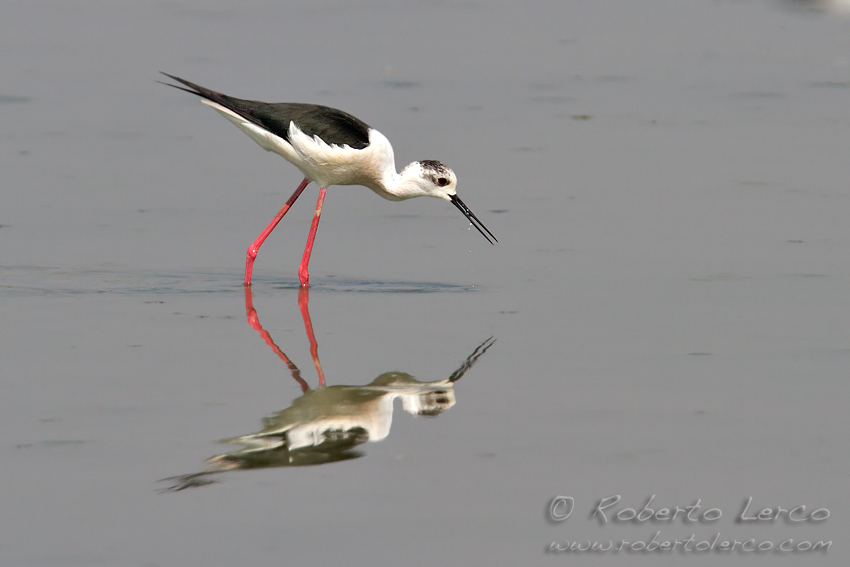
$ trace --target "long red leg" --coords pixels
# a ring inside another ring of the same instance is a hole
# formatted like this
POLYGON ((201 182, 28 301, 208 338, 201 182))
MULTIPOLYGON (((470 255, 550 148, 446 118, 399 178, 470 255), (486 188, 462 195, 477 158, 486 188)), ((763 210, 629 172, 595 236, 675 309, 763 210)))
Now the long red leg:
POLYGON ((260 247, 303 191, 309 183, 309 179, 305 178, 283 207, 269 224, 247 250, 244 286, 251 286, 251 278, 254 261, 258 253, 260 247))
POLYGON ((322 210, 324 200, 327 188, 323 187, 320 190, 315 212, 310 231, 300 266, 299 271, 299 278, 302 287, 309 287, 309 278, 308 267, 313 246, 322 210))
POLYGON ((310 350, 314 365, 317 371, 319 379, 319 386, 325 387, 325 379, 318 355, 318 345, 314 333, 308 307, 309 299, 309 289, 303 286, 299 292, 299 305, 310 345, 310 350))

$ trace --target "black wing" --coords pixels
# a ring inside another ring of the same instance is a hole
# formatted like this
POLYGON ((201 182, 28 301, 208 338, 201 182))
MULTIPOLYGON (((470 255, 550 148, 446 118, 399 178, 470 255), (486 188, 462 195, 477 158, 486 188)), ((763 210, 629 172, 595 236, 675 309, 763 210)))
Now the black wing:
POLYGON ((189 88, 163 83, 214 102, 236 113, 247 120, 265 129, 289 142, 289 126, 292 121, 308 136, 317 136, 328 144, 347 145, 355 149, 363 149, 369 145, 369 126, 357 118, 343 111, 325 106, 302 103, 269 103, 241 99, 222 94, 166 73, 161 73, 189 88))

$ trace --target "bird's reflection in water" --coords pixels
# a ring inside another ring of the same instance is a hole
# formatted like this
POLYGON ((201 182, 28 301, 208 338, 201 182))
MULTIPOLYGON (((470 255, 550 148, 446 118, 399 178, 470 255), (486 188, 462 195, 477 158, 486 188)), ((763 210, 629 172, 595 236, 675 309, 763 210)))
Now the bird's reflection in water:
POLYGON ((290 406, 262 420, 263 428, 258 432, 226 439, 221 442, 242 445, 241 449, 211 457, 207 460, 208 470, 162 480, 173 484, 164 491, 176 491, 217 482, 214 475, 228 470, 315 465, 346 460, 363 456, 355 447, 367 441, 383 440, 390 432, 394 400, 400 397, 404 410, 414 415, 437 416, 455 404, 454 385, 495 342, 492 337, 480 344, 448 378, 431 382, 421 382, 404 372, 389 372, 380 375, 369 384, 361 386, 341 385, 326 386, 308 308, 309 290, 303 287, 299 294, 299 305, 311 348, 312 359, 318 375, 319 387, 311 390, 296 366, 276 344, 261 324, 253 304, 250 288, 245 287, 245 299, 248 322, 288 367, 291 375, 301 387, 303 394, 294 400, 290 406))

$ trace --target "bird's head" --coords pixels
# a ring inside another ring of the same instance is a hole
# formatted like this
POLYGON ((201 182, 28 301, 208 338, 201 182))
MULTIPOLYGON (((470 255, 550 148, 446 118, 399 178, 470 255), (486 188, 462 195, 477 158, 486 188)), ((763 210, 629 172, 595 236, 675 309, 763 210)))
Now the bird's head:
POLYGON ((472 212, 457 195, 457 178, 453 171, 441 162, 434 160, 423 160, 412 163, 402 171, 401 176, 408 181, 408 188, 411 184, 414 188, 409 196, 428 196, 442 199, 450 202, 461 211, 474 227, 492 244, 497 241, 495 237, 472 212))
POLYGON ((457 178, 453 171, 441 162, 433 160, 422 160, 410 164, 402 173, 402 177, 408 177, 414 182, 418 195, 440 198, 446 200, 451 200, 451 196, 456 194, 457 178))

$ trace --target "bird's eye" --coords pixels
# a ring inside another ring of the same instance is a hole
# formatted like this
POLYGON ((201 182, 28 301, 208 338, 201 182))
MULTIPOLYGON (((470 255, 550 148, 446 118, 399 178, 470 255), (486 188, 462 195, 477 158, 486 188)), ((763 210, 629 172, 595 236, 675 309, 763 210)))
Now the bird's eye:
POLYGON ((442 187, 447 185, 448 183, 448 179, 444 177, 441 177, 437 179, 437 184, 442 187))

